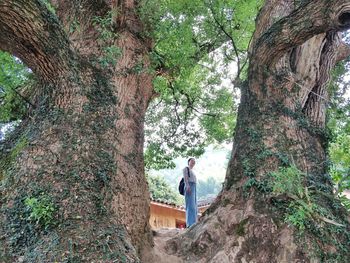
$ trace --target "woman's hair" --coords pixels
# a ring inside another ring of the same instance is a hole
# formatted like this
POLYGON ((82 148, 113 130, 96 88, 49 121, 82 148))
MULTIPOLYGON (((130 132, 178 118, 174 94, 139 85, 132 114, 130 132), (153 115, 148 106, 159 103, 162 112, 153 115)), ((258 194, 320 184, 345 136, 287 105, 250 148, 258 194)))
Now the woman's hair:
POLYGON ((188 165, 189 163, 192 159, 195 159, 191 157, 191 158, 188 159, 188 165))

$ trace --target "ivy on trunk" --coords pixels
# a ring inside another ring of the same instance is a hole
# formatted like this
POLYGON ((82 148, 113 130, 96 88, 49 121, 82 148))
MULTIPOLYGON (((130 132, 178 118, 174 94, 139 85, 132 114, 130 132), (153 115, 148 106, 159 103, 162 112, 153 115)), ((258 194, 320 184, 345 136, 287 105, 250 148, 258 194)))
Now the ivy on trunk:
POLYGON ((78 260, 85 262, 117 260, 121 262, 138 262, 138 250, 151 244, 150 231, 148 223, 149 211, 149 194, 144 173, 143 150, 143 125, 146 108, 153 93, 151 83, 152 77, 148 72, 149 64, 148 53, 151 43, 147 38, 140 38, 144 28, 137 15, 134 1, 122 1, 118 2, 98 1, 93 3, 82 1, 83 8, 72 1, 53 1, 56 14, 41 1, 2 1, 0 15, 0 48, 13 54, 29 66, 39 80, 33 93, 31 117, 22 123, 17 138, 12 137, 15 147, 4 158, 9 161, 3 174, 3 184, 1 200, 1 261, 10 262, 20 259, 25 262, 70 262, 78 260), (71 30, 79 25, 79 30, 71 30))

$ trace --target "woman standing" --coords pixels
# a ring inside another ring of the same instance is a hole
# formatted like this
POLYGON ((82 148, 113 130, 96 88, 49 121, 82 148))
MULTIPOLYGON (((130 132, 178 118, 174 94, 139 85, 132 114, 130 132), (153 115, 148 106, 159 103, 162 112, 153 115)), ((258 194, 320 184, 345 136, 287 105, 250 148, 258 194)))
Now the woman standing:
POLYGON ((189 160, 188 158, 188 166, 183 169, 183 175, 185 183, 185 195, 186 217, 186 226, 187 228, 197 222, 197 206, 196 185, 196 176, 192 170, 195 164, 195 160, 194 158, 190 158, 189 160))

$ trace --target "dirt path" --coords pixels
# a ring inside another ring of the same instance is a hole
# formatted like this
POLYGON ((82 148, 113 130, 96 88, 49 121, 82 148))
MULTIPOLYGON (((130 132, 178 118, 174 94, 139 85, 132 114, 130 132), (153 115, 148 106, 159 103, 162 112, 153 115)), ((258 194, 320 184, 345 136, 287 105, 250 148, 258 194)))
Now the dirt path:
POLYGON ((142 262, 145 263, 182 263, 183 261, 182 259, 176 256, 167 254, 165 249, 166 243, 166 241, 184 231, 185 230, 173 229, 160 229, 155 231, 154 232, 154 241, 155 245, 151 251, 146 251, 144 250, 142 254, 142 262))

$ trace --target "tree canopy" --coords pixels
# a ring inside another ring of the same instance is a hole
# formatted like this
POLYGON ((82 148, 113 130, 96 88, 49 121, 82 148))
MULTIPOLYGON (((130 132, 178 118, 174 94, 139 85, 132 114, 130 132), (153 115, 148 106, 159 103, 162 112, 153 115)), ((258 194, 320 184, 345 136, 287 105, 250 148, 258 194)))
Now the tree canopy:
POLYGON ((153 29, 153 37, 155 41, 155 47, 152 53, 156 70, 159 68, 154 83, 158 96, 149 107, 146 119, 146 167, 159 168, 171 165, 171 159, 180 154, 184 156, 197 156, 203 153, 204 147, 211 143, 219 143, 231 141, 235 123, 235 116, 237 108, 237 91, 240 83, 245 77, 245 68, 247 64, 247 50, 254 28, 254 19, 262 1, 226 1, 147 1, 147 5, 143 5, 142 12, 153 29), (155 16, 148 15, 156 9, 155 16))
POLYGON ((182 199, 178 193, 178 192, 167 183, 164 178, 160 176, 156 176, 146 175, 148 183, 150 193, 153 200, 159 200, 171 202, 177 204, 182 204, 183 202, 183 197, 182 199))

